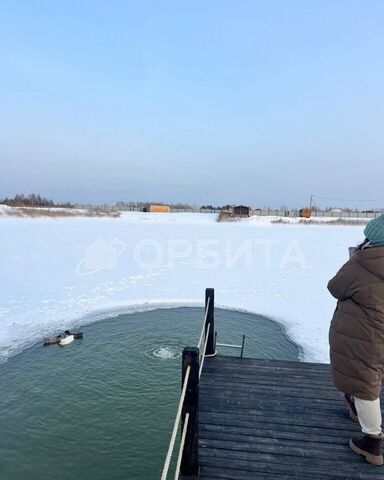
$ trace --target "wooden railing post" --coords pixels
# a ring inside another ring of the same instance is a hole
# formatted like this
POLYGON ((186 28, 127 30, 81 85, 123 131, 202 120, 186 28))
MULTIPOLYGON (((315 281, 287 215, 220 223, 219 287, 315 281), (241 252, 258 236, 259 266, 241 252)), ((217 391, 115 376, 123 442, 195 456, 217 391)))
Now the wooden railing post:
POLYGON ((189 379, 187 385, 186 394, 182 410, 182 425, 184 425, 185 415, 189 412, 189 418, 183 453, 181 462, 180 471, 181 475, 188 476, 197 476, 199 471, 198 456, 198 429, 199 407, 199 349, 195 347, 187 347, 183 349, 182 364, 182 384, 183 386, 186 370, 189 365, 190 369, 189 379))
POLYGON ((214 288, 207 288, 205 291, 205 306, 206 310, 208 305, 207 319, 205 327, 205 335, 207 334, 208 326, 209 324, 210 326, 209 330, 207 346, 205 356, 212 356, 216 355, 215 344, 215 339, 214 316, 214 288), (207 304, 209 299, 209 305, 207 304))

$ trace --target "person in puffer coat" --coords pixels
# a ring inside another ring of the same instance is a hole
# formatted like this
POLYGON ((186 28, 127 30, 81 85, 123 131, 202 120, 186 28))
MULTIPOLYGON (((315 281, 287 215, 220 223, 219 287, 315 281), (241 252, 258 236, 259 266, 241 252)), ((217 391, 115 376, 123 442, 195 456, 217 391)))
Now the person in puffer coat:
POLYGON ((382 421, 380 403, 381 383, 384 371, 384 214, 369 222, 364 231, 366 239, 356 250, 349 260, 328 283, 328 290, 338 301, 331 324, 329 334, 331 369, 335 386, 344 393, 353 420, 359 421, 364 435, 360 438, 352 438, 349 443, 352 450, 366 458, 371 464, 382 465, 381 443, 383 436, 381 425, 382 421))

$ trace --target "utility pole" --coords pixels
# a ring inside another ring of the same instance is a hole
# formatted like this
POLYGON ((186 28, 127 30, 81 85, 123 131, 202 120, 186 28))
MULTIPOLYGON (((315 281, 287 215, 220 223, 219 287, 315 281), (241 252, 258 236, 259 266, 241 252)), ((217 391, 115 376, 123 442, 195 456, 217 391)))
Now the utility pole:
POLYGON ((314 205, 314 202, 313 201, 314 195, 311 195, 310 198, 310 209, 311 211, 314 205))

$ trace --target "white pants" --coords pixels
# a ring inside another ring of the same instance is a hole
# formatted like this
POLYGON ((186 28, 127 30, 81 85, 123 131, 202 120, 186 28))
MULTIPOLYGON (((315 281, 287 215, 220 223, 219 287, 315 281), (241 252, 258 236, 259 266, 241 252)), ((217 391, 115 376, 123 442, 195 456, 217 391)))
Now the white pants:
POLYGON ((363 433, 373 435, 380 435, 381 429, 382 418, 380 404, 380 397, 372 401, 367 400, 363 400, 355 397, 355 404, 359 420, 363 433))

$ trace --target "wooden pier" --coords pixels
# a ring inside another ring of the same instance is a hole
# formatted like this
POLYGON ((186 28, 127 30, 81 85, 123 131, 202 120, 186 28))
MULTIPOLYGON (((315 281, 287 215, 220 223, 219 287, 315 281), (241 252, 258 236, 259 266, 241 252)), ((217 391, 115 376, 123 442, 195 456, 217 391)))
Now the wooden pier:
POLYGON ((384 479, 384 467, 373 466, 349 449, 348 440, 352 437, 360 434, 360 427, 350 419, 342 396, 332 384, 329 365, 298 362, 263 360, 217 356, 206 360, 200 382, 199 433, 199 452, 200 479, 205 480, 304 480, 308 479, 325 480, 355 479, 366 480, 384 479))
POLYGON ((198 479, 209 480, 384 480, 384 468, 367 463, 364 458, 352 452, 348 444, 350 437, 361 435, 360 426, 351 420, 342 394, 333 387, 329 365, 302 362, 243 358, 244 336, 242 345, 227 345, 216 343, 214 316, 214 289, 207 289, 205 299, 205 314, 201 336, 197 347, 188 347, 183 350, 182 391, 171 440, 161 479, 167 480, 179 425, 181 424, 181 438, 174 479, 191 480, 198 479), (240 358, 220 355, 216 349, 221 346, 239 348, 240 358))

